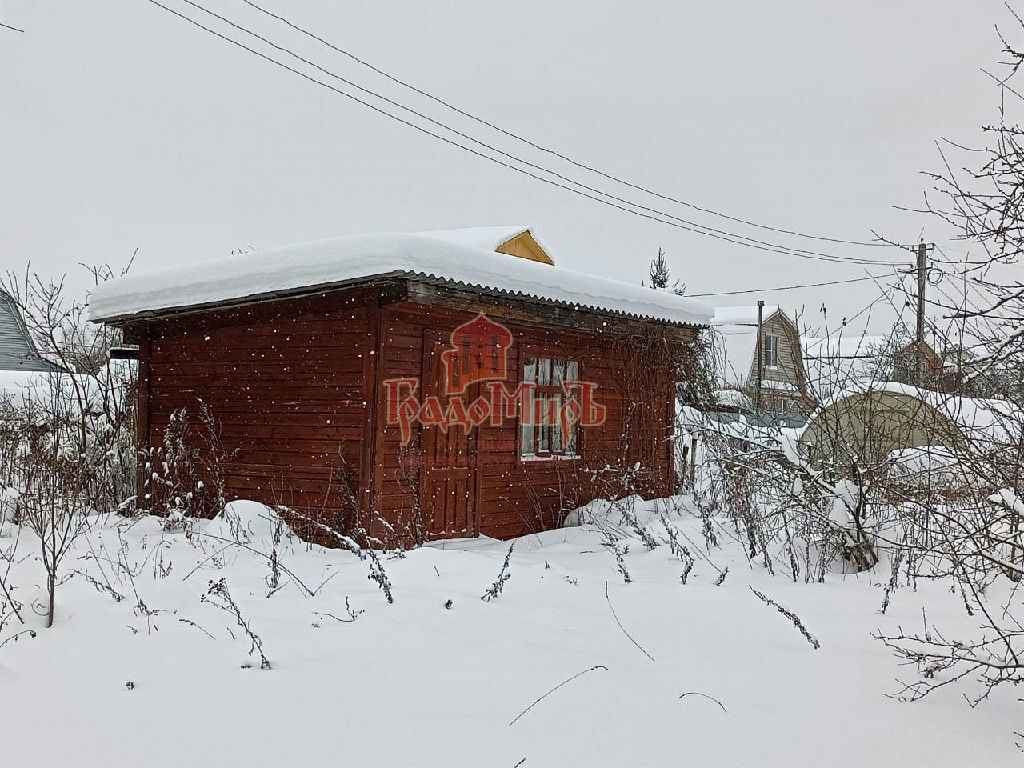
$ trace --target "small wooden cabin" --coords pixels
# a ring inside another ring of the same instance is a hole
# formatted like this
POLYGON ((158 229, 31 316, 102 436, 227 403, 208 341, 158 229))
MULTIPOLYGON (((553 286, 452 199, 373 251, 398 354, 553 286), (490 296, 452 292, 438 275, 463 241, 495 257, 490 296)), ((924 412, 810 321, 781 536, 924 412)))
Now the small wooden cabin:
MULTIPOLYGON (((711 315, 704 305, 672 294, 557 268, 529 229, 515 227, 394 235, 362 235, 237 256, 147 275, 128 276, 99 287, 90 299, 91 318, 123 328, 126 343, 137 345, 139 365, 138 432, 141 451, 160 451, 173 414, 205 406, 216 420, 224 485, 229 497, 282 504, 343 530, 368 531, 373 539, 410 541, 481 535, 506 538, 558 525, 560 513, 600 496, 636 493, 649 497, 671 494, 674 483, 673 451, 674 389, 680 355, 711 315)), ((140 472, 140 497, 152 501, 158 489, 140 472)))

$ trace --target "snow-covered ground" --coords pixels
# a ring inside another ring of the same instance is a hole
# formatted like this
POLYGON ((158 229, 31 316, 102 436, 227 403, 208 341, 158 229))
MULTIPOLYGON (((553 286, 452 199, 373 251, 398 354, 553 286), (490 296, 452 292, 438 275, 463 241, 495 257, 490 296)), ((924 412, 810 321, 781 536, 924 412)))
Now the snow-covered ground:
MULTIPOLYGON (((484 539, 439 543, 382 560, 396 600, 391 605, 368 575, 368 564, 349 552, 320 549, 286 537, 280 546, 281 587, 270 590, 271 526, 258 504, 236 503, 230 508, 247 530, 242 546, 232 546, 233 531, 223 520, 198 524, 192 536, 163 532, 156 518, 98 522, 68 560, 58 594, 56 626, 47 631, 29 604, 44 599, 44 580, 30 533, 22 532, 10 581, 36 635, 0 646, 0 765, 205 766, 610 766, 754 765, 905 766, 1016 765, 1020 707, 1012 690, 1000 691, 973 710, 952 686, 914 704, 896 701, 897 677, 913 678, 872 635, 873 631, 921 628, 923 603, 929 623, 951 631, 968 626, 962 605, 943 583, 898 590, 886 615, 879 613, 888 567, 872 575, 832 576, 823 584, 803 584, 748 563, 739 544, 725 538, 720 549, 703 549, 699 518, 656 501, 639 509, 655 537, 667 539, 652 505, 661 504, 697 561, 684 586, 681 563, 664 544, 650 551, 634 538, 623 560, 632 582, 626 583, 599 529, 610 521, 520 538, 510 558, 510 577, 496 600, 480 599, 498 577, 510 543, 484 539), (273 667, 263 671, 235 617, 202 596, 222 578, 273 667), (755 597, 749 584, 796 613, 822 646, 816 651, 784 616, 755 597)), ((8 524, 0 547, 10 548, 19 532, 8 524)))

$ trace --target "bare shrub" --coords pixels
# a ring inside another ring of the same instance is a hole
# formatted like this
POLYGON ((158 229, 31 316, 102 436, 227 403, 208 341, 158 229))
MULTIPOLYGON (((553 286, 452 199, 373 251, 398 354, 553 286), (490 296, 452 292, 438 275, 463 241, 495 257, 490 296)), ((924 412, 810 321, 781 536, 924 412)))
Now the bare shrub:
POLYGON ((803 636, 812 647, 816 650, 820 649, 820 643, 807 629, 799 617, 793 612, 754 588, 750 587, 751 591, 756 597, 767 605, 775 608, 783 615, 790 620, 793 625, 803 636))
POLYGON ((510 545, 505 557, 497 578, 481 597, 482 601, 489 602, 497 598, 501 595, 505 584, 511 577, 510 566, 510 560, 515 544, 514 540, 510 545))
POLYGON ((46 626, 51 627, 54 621, 56 588, 61 564, 79 536, 87 527, 87 469, 82 456, 71 451, 66 440, 66 429, 74 429, 74 417, 67 412, 74 402, 67 398, 60 379, 53 377, 45 393, 35 393, 25 405, 27 418, 46 426, 25 441, 19 454, 17 468, 18 487, 16 501, 17 519, 34 533, 39 541, 41 561, 46 574, 47 591, 46 626))
MULTIPOLYGON (((249 654, 258 654, 260 661, 260 669, 269 671, 272 667, 264 652, 262 640, 254 631, 249 622, 243 615, 239 607, 232 597, 225 578, 210 582, 208 589, 201 599, 230 614, 249 639, 251 644, 249 654)), ((244 669, 250 665, 243 665, 244 669)))
POLYGON ((227 503, 224 465, 232 456, 222 448, 219 422, 206 402, 198 399, 194 411, 185 406, 171 413, 163 435, 162 445, 152 448, 146 464, 150 491, 145 500, 150 512, 163 516, 165 529, 191 531, 192 520, 214 517, 225 509, 227 503))

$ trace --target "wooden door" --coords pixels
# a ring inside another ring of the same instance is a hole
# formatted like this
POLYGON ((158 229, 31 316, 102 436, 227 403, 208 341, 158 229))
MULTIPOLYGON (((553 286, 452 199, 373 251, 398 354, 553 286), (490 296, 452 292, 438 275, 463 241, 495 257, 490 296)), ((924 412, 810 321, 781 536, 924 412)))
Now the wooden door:
MULTIPOLYGON (((467 431, 460 426, 451 427, 446 431, 438 426, 421 426, 420 441, 423 459, 420 487, 420 507, 429 538, 473 537, 478 534, 477 503, 477 429, 467 431)), ((445 408, 448 403, 445 382, 445 368, 440 354, 450 345, 447 335, 429 329, 425 331, 421 391, 421 398, 437 396, 445 408)), ((479 385, 474 385, 461 394, 467 403, 472 401, 479 393, 479 385)))

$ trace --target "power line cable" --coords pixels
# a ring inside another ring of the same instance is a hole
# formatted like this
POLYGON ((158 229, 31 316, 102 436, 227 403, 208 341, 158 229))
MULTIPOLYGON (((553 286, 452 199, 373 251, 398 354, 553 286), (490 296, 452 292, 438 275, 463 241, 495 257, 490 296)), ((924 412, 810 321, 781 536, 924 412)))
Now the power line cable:
POLYGON ((871 242, 808 234, 795 230, 771 226, 734 216, 653 190, 577 160, 561 152, 545 146, 467 111, 450 102, 416 86, 346 50, 279 14, 269 10, 250 0, 241 0, 247 5, 271 18, 312 39, 379 75, 464 117, 514 140, 564 161, 578 168, 595 174, 606 179, 665 201, 684 206, 693 210, 733 222, 776 233, 824 242, 871 247, 899 247, 885 242, 871 242))
POLYGON ((698 298, 714 296, 725 296, 795 290, 854 283, 882 278, 886 275, 867 275, 856 278, 777 287, 752 289, 718 292, 712 292, 684 295, 690 298, 698 298))
MULTIPOLYGON (((426 121, 508 159, 547 174, 592 193, 606 197, 618 204, 634 207, 646 213, 667 218, 679 223, 682 228, 697 234, 724 239, 728 242, 791 255, 838 263, 877 264, 888 265, 892 262, 868 259, 860 257, 844 257, 767 242, 736 233, 721 230, 701 224, 625 199, 583 183, 504 151, 396 101, 334 73, 315 63, 286 47, 282 46, 251 30, 191 0, 181 0, 189 5, 331 77, 364 93, 426 121)), ((383 114, 394 117, 384 109, 383 114)), ((453 144, 462 147, 457 141, 453 144)))
POLYGON ((332 77, 374 97, 407 111, 517 162, 527 165, 574 185, 579 189, 539 175, 441 135, 280 61, 155 0, 146 1, 214 36, 308 81, 332 91, 411 128, 501 166, 535 179, 628 213, 694 233, 769 252, 837 263, 869 264, 891 266, 892 262, 852 257, 844 257, 774 244, 706 226, 623 199, 573 180, 495 148, 359 85, 323 68, 300 55, 190 0, 183 0, 188 4, 332 77))

